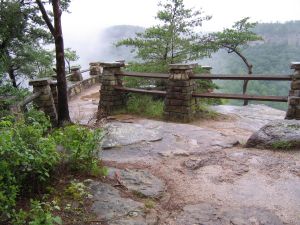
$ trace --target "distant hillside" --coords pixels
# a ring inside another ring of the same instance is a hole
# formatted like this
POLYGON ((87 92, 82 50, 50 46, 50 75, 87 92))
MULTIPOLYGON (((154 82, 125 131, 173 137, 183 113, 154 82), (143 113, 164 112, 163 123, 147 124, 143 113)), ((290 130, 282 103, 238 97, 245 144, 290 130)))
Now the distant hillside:
MULTIPOLYGON (((264 40, 263 42, 253 44, 242 51, 248 59, 253 65, 253 72, 256 74, 291 74, 293 70, 290 70, 290 62, 295 61, 300 61, 300 21, 292 21, 283 24, 277 23, 268 23, 258 24, 255 30, 258 34, 262 36, 264 40)), ((200 64, 212 65, 213 69, 213 73, 245 74, 247 71, 242 61, 234 53, 229 54, 225 51, 220 51, 211 57, 213 58, 201 60, 200 64)), ((249 84, 249 93, 263 95, 287 95, 290 87, 288 82, 251 81, 249 84)), ((218 82, 222 92, 233 93, 241 93, 242 89, 241 82, 233 81, 222 82, 218 82)), ((286 103, 263 103, 280 109, 286 109, 286 103)), ((230 101, 239 105, 242 101, 230 101)))
POLYGON ((300 21, 289 21, 291 22, 283 23, 264 23, 258 24, 256 28, 255 27, 255 32, 263 36, 264 40, 265 43, 278 44, 287 44, 291 46, 300 46, 300 21))
POLYGON ((109 61, 121 59, 126 59, 127 61, 132 60, 134 59, 134 55, 135 54, 131 53, 131 49, 126 47, 120 47, 116 48, 114 44, 118 41, 122 39, 135 37, 136 33, 139 32, 143 32, 144 28, 143 27, 127 25, 117 25, 119 26, 114 26, 106 28, 102 33, 101 31, 101 35, 99 38, 99 42, 101 43, 101 47, 98 51, 98 58, 104 61, 109 61))

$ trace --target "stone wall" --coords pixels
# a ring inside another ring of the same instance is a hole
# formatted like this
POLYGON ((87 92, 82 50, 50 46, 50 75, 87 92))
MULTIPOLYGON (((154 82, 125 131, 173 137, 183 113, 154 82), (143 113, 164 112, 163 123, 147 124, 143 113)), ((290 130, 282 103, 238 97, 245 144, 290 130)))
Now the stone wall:
POLYGON ((89 78, 75 83, 68 87, 68 95, 69 99, 71 99, 76 96, 80 94, 82 91, 89 88, 97 83, 99 83, 100 77, 98 76, 94 76, 89 78))
POLYGON ((40 93, 39 97, 34 100, 34 104, 36 105, 38 109, 42 110, 50 119, 54 127, 57 123, 57 113, 54 100, 52 94, 52 93, 50 85, 52 81, 48 78, 41 78, 43 79, 38 79, 30 81, 29 85, 33 86, 33 91, 34 93, 38 92, 40 93))
POLYGON ((167 87, 167 91, 164 104, 164 117, 166 120, 184 122, 190 122, 196 114, 195 107, 195 102, 196 104, 195 98, 192 97, 192 94, 195 89, 195 81, 189 78, 193 75, 193 68, 197 65, 193 64, 171 64, 170 67, 170 73, 167 87))
POLYGON ((286 115, 286 119, 295 119, 300 120, 300 62, 295 62, 291 64, 291 69, 295 69, 294 70, 293 78, 291 84, 291 88, 288 99, 288 110, 286 115))
POLYGON ((115 90, 114 86, 122 86, 122 78, 115 75, 118 72, 120 72, 121 68, 125 66, 123 62, 114 62, 112 63, 101 63, 100 65, 103 69, 103 70, 100 82, 101 83, 100 98, 98 110, 98 120, 102 117, 110 114, 114 111, 121 109, 125 104, 124 96, 123 93, 119 92, 120 91, 115 90))

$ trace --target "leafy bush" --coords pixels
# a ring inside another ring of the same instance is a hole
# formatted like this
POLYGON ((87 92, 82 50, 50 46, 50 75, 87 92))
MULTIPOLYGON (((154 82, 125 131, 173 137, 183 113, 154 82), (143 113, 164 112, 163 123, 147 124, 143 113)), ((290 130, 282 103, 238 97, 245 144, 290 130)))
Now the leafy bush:
POLYGON ((74 125, 56 130, 50 134, 51 124, 49 120, 43 112, 32 110, 24 115, 23 119, 19 120, 11 116, 1 118, 0 125, 0 224, 7 224, 12 221, 16 224, 42 225, 47 224, 55 224, 59 223, 59 219, 52 216, 47 205, 43 203, 33 202, 30 214, 22 211, 16 212, 16 203, 19 197, 34 193, 37 191, 42 191, 45 186, 50 180, 51 176, 58 166, 63 160, 67 160, 72 170, 89 172, 96 175, 107 172, 106 168, 102 168, 97 165, 98 159, 99 143, 103 133, 99 130, 94 131, 87 128, 74 125), (64 151, 58 152, 58 145, 63 146, 64 151), (26 218, 27 223, 22 223, 22 218, 26 218))
POLYGON ((29 213, 22 210, 21 210, 16 214, 13 220, 13 224, 16 225, 22 225, 26 224, 31 225, 58 225, 62 224, 62 219, 58 216, 54 216, 52 215, 53 207, 50 203, 41 202, 33 200, 31 200, 31 205, 29 213))
POLYGON ((99 130, 91 130, 87 128, 76 125, 72 125, 57 130, 52 134, 57 144, 62 146, 63 148, 62 154, 64 159, 69 165, 72 170, 76 171, 80 171, 96 173, 99 172, 97 166, 100 141, 104 134, 99 130))
POLYGON ((11 117, 2 118, 0 122, 0 204, 0 221, 2 221, 12 217, 14 207, 15 207, 17 196, 26 190, 26 191, 31 192, 39 188, 48 181, 51 172, 59 161, 59 155, 56 150, 56 145, 53 138, 50 136, 44 136, 45 132, 45 125, 40 124, 37 120, 49 122, 44 115, 40 113, 34 113, 37 117, 35 118, 29 113, 24 120, 16 121, 11 117))
POLYGON ((14 88, 12 85, 8 84, 5 84, 0 86, 0 98, 2 95, 3 99, 1 99, 0 110, 4 110, 7 109, 8 106, 17 102, 21 100, 30 93, 29 92, 27 89, 18 88, 14 88))

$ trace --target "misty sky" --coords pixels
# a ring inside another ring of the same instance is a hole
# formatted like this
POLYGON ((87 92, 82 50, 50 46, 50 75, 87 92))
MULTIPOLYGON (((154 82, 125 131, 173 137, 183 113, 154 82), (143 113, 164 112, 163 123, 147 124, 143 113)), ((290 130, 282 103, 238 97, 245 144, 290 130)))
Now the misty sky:
MULTIPOLYGON (((72 0, 71 6, 69 10, 72 13, 64 13, 63 18, 63 29, 66 47, 70 47, 78 52, 81 57, 89 52, 97 51, 99 37, 103 28, 114 25, 137 25, 147 27, 156 24, 154 17, 156 13, 158 0, 72 0)), ((236 21, 247 16, 251 17, 251 21, 266 22, 282 22, 292 20, 300 20, 300 0, 210 0, 183 0, 188 7, 202 8, 206 15, 212 15, 212 19, 203 24, 203 31, 212 31, 221 30, 225 27, 230 27, 236 21)), ((92 60, 91 58, 85 60, 92 60)))

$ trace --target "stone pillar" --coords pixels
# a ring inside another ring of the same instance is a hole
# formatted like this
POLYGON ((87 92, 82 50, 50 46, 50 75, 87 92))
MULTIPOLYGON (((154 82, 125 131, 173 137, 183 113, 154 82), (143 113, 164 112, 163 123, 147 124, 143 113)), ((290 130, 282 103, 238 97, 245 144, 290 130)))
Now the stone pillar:
POLYGON ((195 86, 195 81, 189 78, 193 75, 193 70, 198 64, 170 64, 170 72, 169 79, 167 87, 167 92, 165 100, 164 112, 164 116, 166 120, 182 122, 188 122, 192 121, 195 114, 195 100, 192 96, 195 86))
POLYGON ((52 95, 51 88, 50 89, 51 80, 48 78, 41 78, 43 79, 31 80, 29 83, 30 86, 33 86, 33 92, 39 92, 41 93, 39 97, 33 101, 37 108, 45 112, 46 115, 50 117, 51 123, 55 126, 57 123, 57 116, 56 109, 52 95))
POLYGON ((291 88, 288 99, 288 108, 286 116, 286 119, 293 119, 300 120, 300 62, 292 62, 291 65, 291 69, 294 69, 294 72, 293 77, 291 83, 291 88))
POLYGON ((100 94, 100 98, 98 110, 98 118, 109 115, 115 111, 121 109, 125 104, 124 96, 121 92, 114 89, 114 86, 122 86, 122 81, 121 77, 116 76, 115 74, 120 71, 123 66, 124 68, 124 63, 116 62, 112 62, 114 63, 100 63, 100 65, 103 69, 102 75, 100 79, 101 87, 100 94))
POLYGON ((90 65, 90 75, 93 76, 99 76, 101 75, 101 71, 100 64, 99 62, 91 62, 90 65))
POLYGON ((82 81, 83 79, 82 75, 80 71, 80 66, 72 66, 71 69, 71 74, 72 72, 71 79, 69 80, 74 81, 82 81))

